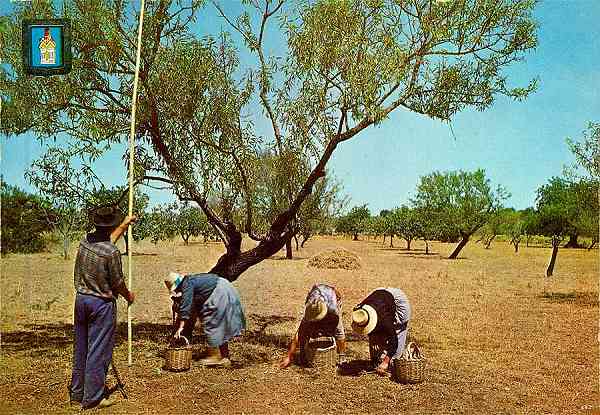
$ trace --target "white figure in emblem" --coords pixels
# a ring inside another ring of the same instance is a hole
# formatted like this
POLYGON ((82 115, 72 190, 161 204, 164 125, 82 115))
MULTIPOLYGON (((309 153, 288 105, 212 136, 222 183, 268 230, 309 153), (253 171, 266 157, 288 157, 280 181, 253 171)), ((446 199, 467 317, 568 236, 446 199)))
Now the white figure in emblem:
POLYGON ((40 41, 39 45, 40 55, 40 63, 43 65, 51 65, 56 64, 56 44, 49 32, 49 28, 45 28, 44 37, 40 41))

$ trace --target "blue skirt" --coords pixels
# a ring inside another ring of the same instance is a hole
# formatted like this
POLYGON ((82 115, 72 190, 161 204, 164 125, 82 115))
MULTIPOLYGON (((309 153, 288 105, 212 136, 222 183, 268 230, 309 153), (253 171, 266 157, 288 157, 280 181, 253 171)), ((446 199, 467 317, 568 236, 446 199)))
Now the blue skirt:
POLYGON ((209 346, 214 347, 218 347, 229 341, 233 337, 239 336, 246 327, 245 317, 243 308, 241 304, 239 294, 235 287, 227 280, 223 278, 219 278, 216 286, 211 295, 203 305, 201 309, 201 316, 203 327, 209 346))

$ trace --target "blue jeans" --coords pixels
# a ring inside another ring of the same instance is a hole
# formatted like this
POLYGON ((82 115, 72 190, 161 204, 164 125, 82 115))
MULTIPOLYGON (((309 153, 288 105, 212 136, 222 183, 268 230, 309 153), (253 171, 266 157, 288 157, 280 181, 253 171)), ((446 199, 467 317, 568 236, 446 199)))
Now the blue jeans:
POLYGON ((116 321, 116 303, 91 295, 85 295, 78 293, 75 300, 74 323, 74 333, 75 331, 72 377, 70 387, 70 397, 72 401, 80 402, 85 409, 96 406, 105 396, 105 381, 112 358, 115 337, 116 321))

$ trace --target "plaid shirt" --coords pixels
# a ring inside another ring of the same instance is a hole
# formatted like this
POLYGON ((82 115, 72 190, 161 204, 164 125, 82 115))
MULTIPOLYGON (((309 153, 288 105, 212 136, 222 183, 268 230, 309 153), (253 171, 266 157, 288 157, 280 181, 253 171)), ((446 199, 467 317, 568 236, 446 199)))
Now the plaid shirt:
POLYGON ((100 237, 96 234, 88 234, 80 243, 74 270, 74 285, 77 292, 83 294, 92 295, 110 300, 116 300, 118 293, 116 288, 123 283, 123 278, 121 258, 120 250, 108 239, 100 237))

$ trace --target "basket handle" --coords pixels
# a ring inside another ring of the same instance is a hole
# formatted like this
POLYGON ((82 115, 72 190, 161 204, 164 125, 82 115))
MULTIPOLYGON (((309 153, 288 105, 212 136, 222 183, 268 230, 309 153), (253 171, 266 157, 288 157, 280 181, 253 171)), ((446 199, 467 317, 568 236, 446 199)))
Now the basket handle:
MULTIPOLYGON (((173 337, 172 341, 177 340, 182 338, 184 339, 186 344, 185 345, 185 346, 189 346, 189 342, 187 338, 185 336, 181 335, 180 334, 179 338, 177 338, 173 337)), ((170 347, 175 347, 177 346, 173 346, 173 343, 171 343, 172 346, 170 347)))
POLYGON ((336 348, 336 342, 334 337, 327 337, 328 340, 331 340, 332 344, 330 346, 322 348, 317 348, 314 350, 321 352, 327 351, 333 349, 335 346, 336 348))
POLYGON ((413 351, 413 357, 419 359, 423 358, 423 356, 417 343, 411 342, 410 342, 407 347, 412 347, 413 351))

